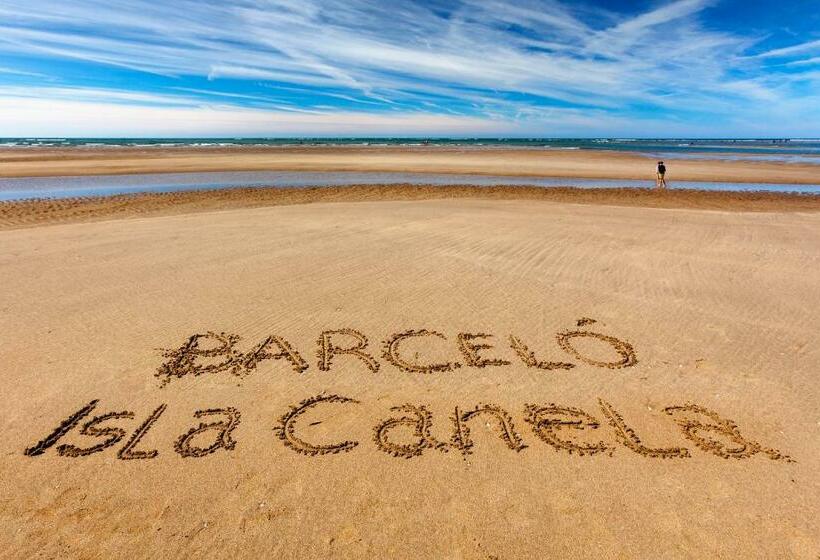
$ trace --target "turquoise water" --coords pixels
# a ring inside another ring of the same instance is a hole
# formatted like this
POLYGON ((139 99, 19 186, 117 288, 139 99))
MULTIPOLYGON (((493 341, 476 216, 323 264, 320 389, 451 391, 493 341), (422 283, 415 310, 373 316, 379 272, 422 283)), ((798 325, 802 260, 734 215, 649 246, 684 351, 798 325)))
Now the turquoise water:
POLYGON ((381 146, 440 146, 480 148, 588 149, 640 152, 650 154, 742 154, 778 156, 790 157, 795 156, 809 156, 815 163, 820 163, 820 139, 686 139, 580 138, 576 139, 564 138, 0 138, 0 148, 27 147, 85 147, 96 148, 129 146, 142 148, 182 146, 191 147, 262 146, 354 146, 358 145, 381 146))
MULTIPOLYGON (((246 187, 280 187, 339 186, 356 184, 475 185, 485 186, 498 185, 530 185, 543 187, 570 186, 585 188, 654 188, 654 181, 494 176, 458 174, 407 173, 309 172, 206 172, 202 173, 165 173, 147 174, 26 178, 0 178, 0 201, 36 198, 60 198, 90 196, 104 196, 144 192, 167 192, 246 187)), ((820 183, 811 185, 748 183, 693 182, 670 182, 669 188, 706 190, 792 192, 820 195, 820 183)))

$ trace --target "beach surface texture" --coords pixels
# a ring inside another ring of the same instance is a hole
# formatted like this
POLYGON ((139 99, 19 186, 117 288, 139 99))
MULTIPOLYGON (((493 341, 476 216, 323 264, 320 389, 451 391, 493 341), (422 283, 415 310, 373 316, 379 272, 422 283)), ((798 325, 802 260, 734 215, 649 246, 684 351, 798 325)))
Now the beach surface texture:
MULTIPOLYGON (((279 147, 124 148, 0 148, 0 177, 28 177, 181 172, 230 171, 301 171, 312 172, 335 171, 473 174, 536 177, 611 179, 654 179, 657 158, 648 154, 595 150, 566 150, 433 147, 279 147)), ((820 179, 817 164, 776 162, 763 160, 704 159, 663 156, 667 164, 669 181, 701 181, 767 183, 817 184, 820 179)))
MULTIPOLYGON (((0 313, 3 426, 0 436, 0 556, 10 558, 413 558, 516 559, 547 558, 787 558, 816 560, 820 551, 820 348, 820 218, 814 198, 751 194, 551 191, 459 190, 354 187, 290 191, 260 189, 0 204, 0 313)), ((45 173, 68 173, 57 160, 29 164, 45 173)), ((94 170, 133 169, 117 159, 94 162, 94 170)))

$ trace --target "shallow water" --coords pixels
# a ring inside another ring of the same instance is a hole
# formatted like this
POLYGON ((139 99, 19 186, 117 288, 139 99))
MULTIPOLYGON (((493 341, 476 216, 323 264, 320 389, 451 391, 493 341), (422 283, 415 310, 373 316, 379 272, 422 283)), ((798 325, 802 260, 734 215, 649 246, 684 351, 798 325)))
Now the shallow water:
MULTIPOLYGON (((102 196, 146 192, 169 192, 239 187, 289 187, 395 184, 451 185, 464 184, 485 186, 500 185, 529 185, 545 187, 568 186, 586 188, 619 188, 654 187, 654 180, 622 180, 494 176, 458 174, 351 172, 205 172, 201 173, 157 173, 149 174, 14 178, 0 178, 0 199, 5 201, 34 198, 61 198, 91 196, 102 196)), ((675 181, 669 183, 669 188, 742 192, 755 191, 790 192, 820 194, 820 185, 675 181)))

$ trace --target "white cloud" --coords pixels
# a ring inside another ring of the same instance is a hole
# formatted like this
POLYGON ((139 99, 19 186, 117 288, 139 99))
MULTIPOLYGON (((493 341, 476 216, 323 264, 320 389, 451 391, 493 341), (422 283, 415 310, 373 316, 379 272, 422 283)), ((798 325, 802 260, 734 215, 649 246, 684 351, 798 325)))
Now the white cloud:
POLYGON ((88 136, 91 130, 95 136, 254 136, 415 135, 451 134, 456 135, 479 135, 492 133, 496 124, 486 119, 414 113, 394 114, 355 113, 351 112, 312 113, 240 108, 227 106, 190 105, 186 106, 151 106, 105 102, 82 101, 8 96, 0 94, 0 137, 42 136, 47 137, 88 136))
POLYGON ((790 56, 809 52, 820 51, 820 40, 814 40, 816 41, 805 42, 787 47, 770 50, 756 55, 757 58, 776 58, 790 56))
POLYGON ((800 60, 787 63, 786 66, 802 66, 820 64, 820 56, 814 57, 807 59, 800 60))
MULTIPOLYGON (((191 98, 183 103, 176 97, 154 96, 144 102, 116 91, 93 90, 80 94, 85 100, 64 99, 67 92, 41 90, 25 96, 8 88, 0 88, 0 137, 81 137, 85 136, 140 137, 212 137, 341 136, 490 136, 496 135, 542 137, 569 136, 626 136, 635 137, 690 136, 729 136, 727 130, 751 136, 772 134, 765 119, 745 120, 739 116, 719 123, 694 124, 674 119, 644 118, 614 115, 605 111, 521 106, 516 114, 493 113, 480 117, 419 112, 391 112, 373 113, 334 110, 294 112, 281 107, 261 108, 242 108, 224 104, 206 104, 191 98)), ((795 137, 816 136, 811 121, 804 118, 820 100, 814 99, 771 108, 770 118, 778 121, 782 134, 795 137)))
POLYGON ((197 102, 194 98, 181 96, 173 96, 109 89, 73 87, 41 87, 19 86, 0 86, 0 103, 11 103, 3 100, 36 99, 50 101, 83 101, 136 104, 145 106, 156 105, 166 105, 170 106, 189 105, 197 102))
POLYGON ((45 74, 10 68, 0 67, 0 74, 4 74, 16 76, 33 77, 43 78, 47 78, 49 77, 45 74))
MULTIPOLYGON (((447 0, 427 6, 404 0, 246 0, 239 2, 124 0, 104 3, 96 0, 4 0, 0 8, 0 54, 28 55, 35 53, 177 77, 180 87, 166 88, 166 94, 108 91, 109 99, 80 88, 26 93, 7 91, 0 104, 14 96, 107 104, 129 102, 145 106, 202 104, 206 91, 185 81, 189 77, 210 78, 216 96, 235 106, 246 102, 277 114, 302 111, 328 122, 327 107, 334 98, 364 105, 389 104, 395 112, 418 116, 418 110, 465 119, 475 127, 510 122, 515 130, 532 128, 531 118, 551 106, 568 124, 570 112, 556 108, 567 105, 588 107, 578 114, 593 118, 604 129, 620 117, 634 116, 636 105, 712 122, 766 116, 769 105, 787 105, 810 98, 793 84, 815 78, 801 71, 806 64, 792 63, 793 76, 766 71, 767 60, 812 52, 820 43, 813 41, 748 57, 744 54, 757 38, 705 28, 697 18, 713 0, 673 0, 629 17, 601 9, 591 15, 573 3, 554 0, 447 0), (298 108, 277 98, 276 90, 293 91, 301 88, 310 95, 298 108), (220 81, 229 79, 255 83, 252 92, 220 92, 220 81), (258 91, 263 85, 272 87, 270 97, 258 91)), ((387 122, 388 115, 370 112, 375 120, 366 126, 387 122)), ((239 107, 227 107, 222 114, 245 115, 239 107)), ((336 113, 361 117, 364 113, 336 113)))

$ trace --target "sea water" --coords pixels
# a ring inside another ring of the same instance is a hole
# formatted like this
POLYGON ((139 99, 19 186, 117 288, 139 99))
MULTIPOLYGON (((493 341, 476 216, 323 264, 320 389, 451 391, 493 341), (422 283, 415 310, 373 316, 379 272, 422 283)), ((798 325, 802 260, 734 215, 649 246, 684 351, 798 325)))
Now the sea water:
MULTIPOLYGON (((246 187, 292 187, 401 184, 445 186, 443 185, 524 185, 544 187, 567 186, 585 188, 651 188, 655 186, 654 181, 532 177, 494 176, 466 174, 405 173, 391 172, 260 172, 247 172, 150 173, 146 174, 12 178, 0 178, 0 200, 6 201, 35 198, 59 198, 124 194, 144 192, 167 192, 246 187)), ((670 181, 669 189, 694 189, 698 190, 794 192, 808 194, 820 194, 820 185, 710 182, 670 181)))
POLYGON ((323 138, 306 137, 300 138, 236 138, 0 138, 0 148, 27 147, 66 147, 99 148, 135 147, 140 148, 192 147, 210 148, 244 146, 248 147, 285 146, 441 146, 494 149, 502 148, 562 150, 589 149, 646 153, 650 155, 679 154, 738 154, 783 157, 777 161, 791 161, 793 156, 807 156, 810 162, 820 163, 820 139, 712 139, 678 138, 655 139, 647 138, 465 138, 351 137, 323 138))

